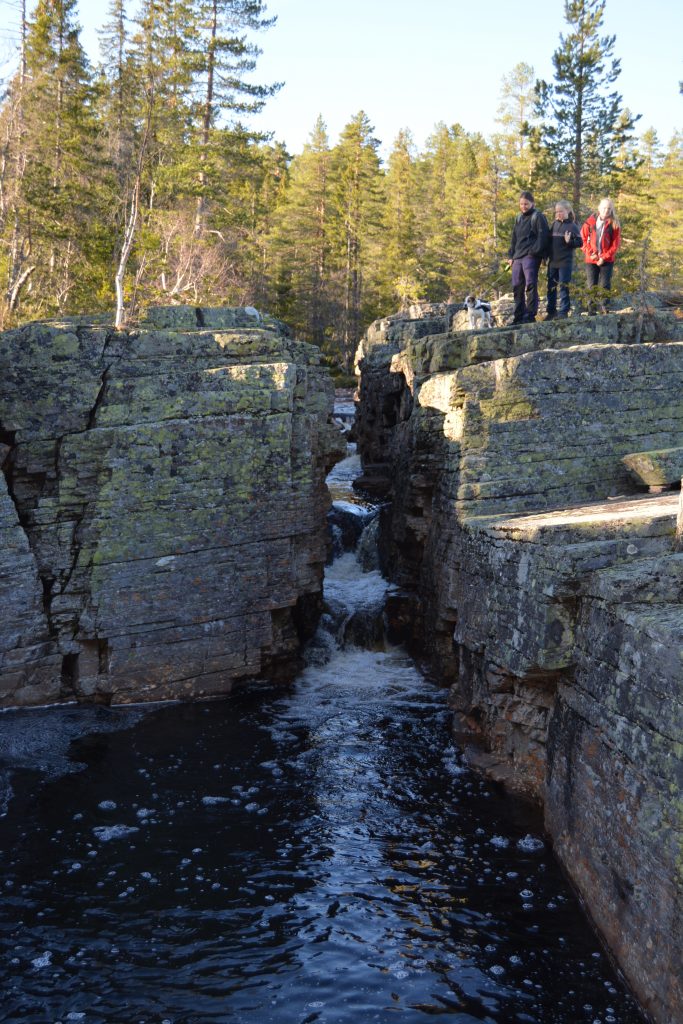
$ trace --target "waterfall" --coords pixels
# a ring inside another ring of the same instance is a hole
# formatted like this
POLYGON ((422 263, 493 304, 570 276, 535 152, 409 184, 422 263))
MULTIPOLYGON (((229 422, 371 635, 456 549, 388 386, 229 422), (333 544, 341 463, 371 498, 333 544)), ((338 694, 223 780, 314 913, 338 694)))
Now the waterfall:
POLYGON ((385 636, 384 609, 387 595, 393 587, 382 577, 378 567, 377 540, 378 507, 353 494, 352 484, 360 469, 360 461, 355 452, 355 445, 349 444, 349 455, 333 469, 328 478, 328 485, 334 498, 328 521, 331 533, 331 559, 326 569, 324 584, 324 612, 317 632, 304 653, 305 664, 321 666, 329 662, 336 652, 352 648, 383 652, 389 649, 385 636))

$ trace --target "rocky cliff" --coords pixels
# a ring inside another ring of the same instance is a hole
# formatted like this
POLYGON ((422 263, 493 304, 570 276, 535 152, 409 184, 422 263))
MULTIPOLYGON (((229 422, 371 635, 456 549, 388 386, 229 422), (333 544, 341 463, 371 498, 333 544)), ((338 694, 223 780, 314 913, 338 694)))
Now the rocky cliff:
POLYGON ((340 455, 340 435, 331 423, 333 391, 316 349, 289 339, 280 324, 239 310, 179 308, 152 310, 138 329, 122 333, 84 320, 31 325, 0 335, 0 684, 0 705, 42 704, 68 699, 125 702, 225 694, 237 680, 292 675, 300 639, 310 631, 318 609, 325 556, 326 471, 340 455))
POLYGON ((433 307, 375 323, 359 349, 360 393, 357 430, 367 486, 386 494, 381 541, 386 569, 414 596, 413 639, 424 646, 441 678, 450 682, 457 734, 472 761, 500 781, 542 803, 555 849, 647 1012, 661 1023, 683 1019, 680 952, 683 944, 683 560, 674 543, 683 461, 683 322, 667 312, 627 313, 480 332, 452 330, 452 309, 433 307))

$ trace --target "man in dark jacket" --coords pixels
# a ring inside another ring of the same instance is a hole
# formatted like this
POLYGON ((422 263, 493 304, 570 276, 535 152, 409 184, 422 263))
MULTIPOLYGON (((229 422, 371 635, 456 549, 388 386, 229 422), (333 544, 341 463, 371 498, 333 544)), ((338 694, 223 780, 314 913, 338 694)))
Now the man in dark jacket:
POLYGON ((539 302, 538 289, 538 273, 541 262, 546 253, 549 235, 549 228, 545 216, 535 208, 533 194, 528 191, 522 191, 519 201, 520 212, 515 221, 508 255, 512 273, 513 292, 515 303, 513 323, 531 322, 535 320, 539 302))

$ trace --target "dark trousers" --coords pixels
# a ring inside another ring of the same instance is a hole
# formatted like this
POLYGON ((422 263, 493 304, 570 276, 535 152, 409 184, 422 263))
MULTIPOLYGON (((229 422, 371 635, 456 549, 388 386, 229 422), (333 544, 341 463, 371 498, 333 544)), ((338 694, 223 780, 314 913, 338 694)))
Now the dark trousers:
POLYGON ((538 290, 538 272, 541 261, 535 256, 526 256, 521 258, 514 258, 512 265, 512 284, 515 303, 513 321, 517 323, 534 321, 538 310, 539 301, 538 290))
POLYGON ((569 265, 548 268, 547 297, 547 314, 554 317, 558 312, 560 316, 567 316, 570 309, 570 300, 569 285, 572 276, 573 266, 569 265), (559 310, 557 304, 558 284, 559 286, 559 310))
MULTIPOLYGON (((605 293, 610 290, 613 271, 614 267, 614 263, 605 263, 600 266, 590 263, 585 264, 587 284, 590 291, 594 291, 599 288, 603 294, 599 301, 601 307, 605 312, 607 308, 607 303, 605 293)), ((591 297, 589 301, 589 312, 596 312, 596 304, 595 297, 591 297)))

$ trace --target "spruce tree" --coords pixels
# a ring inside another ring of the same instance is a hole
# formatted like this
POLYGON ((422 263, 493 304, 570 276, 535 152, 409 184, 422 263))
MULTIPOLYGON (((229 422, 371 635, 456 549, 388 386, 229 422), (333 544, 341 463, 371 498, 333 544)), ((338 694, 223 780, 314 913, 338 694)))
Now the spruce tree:
POLYGON ((6 271, 5 315, 13 315, 22 300, 34 316, 84 307, 88 293, 100 291, 103 253, 99 242, 105 200, 101 192, 102 172, 91 72, 80 43, 75 0, 39 0, 27 25, 20 70, 10 89, 16 98, 20 94, 20 130, 15 138, 16 156, 11 218, 13 241, 9 247, 10 256, 6 271))
POLYGON ((565 0, 564 11, 569 33, 560 36, 560 45, 553 54, 554 82, 538 81, 537 88, 536 114, 543 121, 535 136, 536 147, 571 195, 577 216, 583 198, 617 187, 619 179, 618 154, 631 135, 637 117, 625 117, 620 94, 612 88, 620 75, 620 61, 613 56, 616 36, 601 35, 606 0, 565 0))
MULTIPOLYGON (((238 125, 244 135, 244 126, 239 123, 240 116, 260 112, 268 96, 279 89, 279 84, 265 86, 250 82, 247 77, 255 68, 260 49, 245 33, 262 31, 274 24, 276 18, 266 18, 264 0, 197 0, 194 5, 197 29, 194 73, 196 102, 194 136, 197 149, 197 194, 195 232, 199 235, 205 226, 207 211, 220 176, 220 163, 215 161, 216 134, 238 125)), ((257 132, 250 132, 253 140, 264 139, 257 132)))

